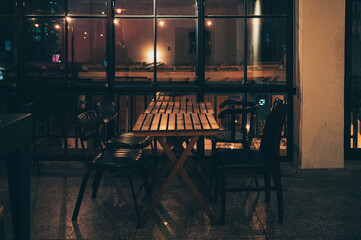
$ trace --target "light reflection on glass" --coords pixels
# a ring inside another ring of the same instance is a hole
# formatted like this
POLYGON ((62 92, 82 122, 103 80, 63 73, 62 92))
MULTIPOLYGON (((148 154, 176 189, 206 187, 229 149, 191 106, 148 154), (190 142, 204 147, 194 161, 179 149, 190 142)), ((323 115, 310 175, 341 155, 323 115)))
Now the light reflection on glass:
MULTIPOLYGON (((253 21, 253 46, 252 44, 253 50, 253 58, 255 62, 259 62, 260 46, 259 42, 260 38, 260 19, 258 18, 254 18, 253 21)), ((261 14, 261 10, 260 1, 258 1, 256 0, 255 5, 256 3, 254 15, 256 16, 260 16, 261 14)))

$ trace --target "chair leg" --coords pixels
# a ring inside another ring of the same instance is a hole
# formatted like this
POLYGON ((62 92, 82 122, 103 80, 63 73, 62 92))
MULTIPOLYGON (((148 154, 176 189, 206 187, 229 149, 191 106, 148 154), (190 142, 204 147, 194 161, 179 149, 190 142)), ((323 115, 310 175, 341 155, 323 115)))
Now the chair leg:
POLYGON ((147 169, 144 167, 142 167, 142 174, 143 182, 145 189, 145 199, 150 199, 151 197, 150 187, 148 178, 147 169))
POLYGON ((281 181, 280 175, 278 174, 274 175, 273 173, 273 178, 276 190, 278 206, 278 213, 279 223, 282 223, 283 221, 283 195, 281 181))
POLYGON ((132 179, 130 172, 128 176, 129 181, 132 194, 134 205, 138 221, 138 224, 140 224, 140 215, 137 202, 137 197, 135 193, 134 187, 132 179))
POLYGON ((96 173, 93 181, 92 188, 93 190, 91 198, 94 199, 95 199, 97 194, 98 190, 102 175, 103 171, 101 170, 96 170, 96 173))
POLYGON ((264 174, 264 178, 265 190, 265 202, 268 203, 270 202, 271 185, 270 178, 270 174, 264 174))
POLYGON ((220 216, 219 225, 224 225, 225 221, 225 213, 226 191, 226 175, 225 173, 221 173, 220 176, 220 180, 219 184, 220 190, 221 206, 220 211, 220 216))
POLYGON ((75 221, 77 220, 77 218, 81 204, 84 194, 86 187, 90 172, 90 169, 87 169, 85 174, 84 174, 80 190, 79 191, 78 197, 77 200, 73 213, 72 220, 75 221))

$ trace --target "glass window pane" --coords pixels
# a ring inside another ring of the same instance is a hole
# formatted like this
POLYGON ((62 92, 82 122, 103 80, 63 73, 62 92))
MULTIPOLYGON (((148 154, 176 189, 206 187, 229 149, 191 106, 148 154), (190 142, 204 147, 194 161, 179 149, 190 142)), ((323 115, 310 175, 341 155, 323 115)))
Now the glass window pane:
POLYGON ((107 79, 106 68, 107 63, 106 60, 106 20, 100 19, 71 19, 69 26, 68 42, 69 44, 69 71, 71 72, 71 76, 72 81, 104 81, 107 79))
POLYGON ((28 0, 27 3, 27 12, 28 14, 45 15, 59 14, 63 14, 65 13, 64 4, 64 0, 50 0, 52 1, 46 0, 28 0))
POLYGON ((129 81, 150 81, 153 77, 153 54, 154 50, 153 23, 153 19, 118 19, 118 21, 115 25, 115 71, 116 81, 120 82, 129 81))
POLYGON ((15 52, 14 47, 15 49, 15 21, 9 20, 0 20, 0 33, 1 31, 0 38, 0 82, 15 82, 16 77, 15 52))
POLYGON ((31 95, 27 96, 35 102, 34 110, 32 118, 35 125, 36 138, 37 142, 42 142, 36 146, 37 155, 42 156, 61 156, 64 152, 64 147, 66 146, 62 137, 65 133, 64 128, 64 116, 66 116, 64 113, 64 105, 65 101, 64 94, 58 93, 53 93, 51 94, 45 93, 31 95))
POLYGON ((261 84, 286 84, 286 36, 287 32, 286 23, 286 19, 266 19, 254 18, 248 20, 247 24, 248 32, 248 47, 247 51, 248 55, 248 70, 247 81, 249 82, 261 84))
POLYGON ((115 0, 115 14, 120 15, 152 15, 153 13, 153 0, 115 0))
POLYGON ((246 0, 247 2, 247 15, 285 15, 287 12, 287 0, 271 0, 273 1, 267 0, 246 0))
POLYGON ((183 1, 175 0, 158 0, 157 3, 157 14, 160 15, 195 15, 196 13, 196 0, 181 0, 183 1))
POLYGON ((158 19, 157 22, 158 26, 157 47, 157 65, 158 73, 157 77, 159 82, 181 82, 186 83, 194 80, 195 76, 196 52, 196 47, 195 43, 196 39, 196 21, 193 19, 182 19, 178 20, 170 19, 158 19))
POLYGON ((244 19, 228 18, 230 19, 206 19, 205 46, 206 71, 205 76, 207 83, 242 83, 244 79, 244 19))
POLYGON ((67 14, 72 15, 106 15, 107 13, 107 1, 105 0, 85 0, 81 1, 77 0, 69 0, 68 5, 69 13, 67 14))
POLYGON ((349 80, 351 83, 347 95, 349 95, 350 103, 351 103, 350 110, 350 122, 351 120, 350 129, 350 148, 355 148, 353 149, 361 148, 361 85, 361 57, 360 53, 361 49, 361 35, 360 18, 356 17, 361 10, 361 5, 359 1, 355 1, 352 6, 352 13, 355 17, 352 23, 352 37, 351 44, 352 48, 351 55, 351 79, 349 80))
POLYGON ((208 15, 242 15, 242 17, 245 13, 244 0, 209 0, 205 1, 205 14, 208 15))
POLYGON ((0 15, 14 15, 15 13, 16 1, 14 0, 3 0, 1 1, 0 2, 0 15))
POLYGON ((65 53, 64 42, 64 20, 56 19, 33 18, 28 20, 27 24, 27 81, 36 81, 56 82, 63 81, 64 77, 64 57, 65 53))

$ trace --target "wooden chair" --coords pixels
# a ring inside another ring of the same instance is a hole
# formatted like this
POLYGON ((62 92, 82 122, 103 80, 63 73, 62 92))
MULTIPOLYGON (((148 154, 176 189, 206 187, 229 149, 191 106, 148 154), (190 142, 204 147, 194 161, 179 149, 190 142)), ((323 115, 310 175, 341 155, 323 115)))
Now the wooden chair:
MULTIPOLYGON (((215 152, 217 147, 217 143, 221 143, 242 144, 242 148, 246 149, 250 149, 253 137, 255 136, 254 125, 255 127, 255 117, 258 105, 258 104, 250 102, 244 102, 244 101, 228 99, 218 106, 221 108, 228 108, 221 111, 218 116, 222 123, 226 122, 228 126, 224 126, 225 124, 221 127, 222 128, 216 135, 211 137, 212 145, 212 159, 210 179, 210 185, 213 186, 213 177, 215 182, 214 195, 214 200, 217 200, 218 190, 218 180, 217 167, 215 157, 215 152), (242 108, 236 108, 236 106, 240 106, 242 108), (237 129, 237 124, 239 126, 237 129)), ((258 186, 257 177, 255 176, 255 181, 258 186)))
POLYGON ((279 155, 280 143, 282 131, 285 121, 287 111, 286 108, 286 103, 279 99, 276 99, 267 117, 261 141, 260 151, 248 149, 217 149, 216 153, 218 173, 220 177, 220 185, 219 183, 221 201, 220 224, 224 224, 225 218, 225 210, 226 192, 245 191, 265 191, 265 201, 270 202, 270 191, 275 190, 277 195, 278 205, 278 212, 279 222, 283 222, 283 200, 279 155), (264 175, 265 185, 264 187, 248 187, 226 188, 226 179, 228 175, 244 175, 264 175), (272 175, 275 186, 271 186, 270 176, 272 175))
POLYGON ((94 178, 92 198, 95 198, 97 193, 101 176, 104 170, 119 170, 126 174, 128 178, 133 198, 136 213, 138 220, 138 224, 140 221, 140 215, 137 202, 137 198, 143 187, 145 187, 146 194, 149 194, 149 189, 147 172, 146 168, 149 164, 144 157, 141 149, 111 149, 103 148, 101 142, 99 135, 100 124, 100 120, 96 112, 92 110, 80 114, 77 118, 77 122, 80 134, 80 138, 83 151, 83 154, 86 165, 86 169, 73 213, 72 220, 76 221, 84 194, 89 176, 91 171, 96 171, 96 174, 94 178), (86 141, 89 145, 92 140, 94 144, 100 150, 100 154, 93 159, 92 160, 88 159, 87 150, 85 146, 86 141), (134 171, 139 171, 142 173, 143 183, 136 194, 133 184, 132 177, 134 171))

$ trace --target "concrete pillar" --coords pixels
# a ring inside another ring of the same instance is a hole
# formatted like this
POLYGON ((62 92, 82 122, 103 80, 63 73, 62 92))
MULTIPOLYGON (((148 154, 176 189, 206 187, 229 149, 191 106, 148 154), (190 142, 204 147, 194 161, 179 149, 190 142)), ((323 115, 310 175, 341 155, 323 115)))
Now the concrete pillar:
POLYGON ((295 19, 294 32, 295 36, 294 51, 294 78, 297 91, 295 98, 295 135, 295 155, 296 161, 301 169, 338 168, 344 168, 344 61, 345 17, 345 0, 295 0, 295 19))

